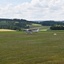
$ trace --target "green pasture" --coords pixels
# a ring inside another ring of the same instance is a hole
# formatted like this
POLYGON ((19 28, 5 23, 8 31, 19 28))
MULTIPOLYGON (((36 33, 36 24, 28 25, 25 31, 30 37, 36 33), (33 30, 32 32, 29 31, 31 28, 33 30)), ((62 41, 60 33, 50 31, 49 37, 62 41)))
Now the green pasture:
POLYGON ((32 24, 32 28, 39 28, 41 32, 42 31, 46 31, 50 30, 50 26, 43 26, 40 24, 32 24))
POLYGON ((42 31, 37 33, 29 34, 24 33, 26 32, 21 32, 17 31, 19 32, 0 32, 0 64, 64 64, 64 31, 50 31, 42 32, 42 31), (58 35, 53 35, 55 33, 58 35))

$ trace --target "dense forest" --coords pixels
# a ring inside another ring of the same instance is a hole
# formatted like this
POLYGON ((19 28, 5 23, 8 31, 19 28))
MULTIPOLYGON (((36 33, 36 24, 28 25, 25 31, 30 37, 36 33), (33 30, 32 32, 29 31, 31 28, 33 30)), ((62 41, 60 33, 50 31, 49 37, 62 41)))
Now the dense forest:
POLYGON ((64 21, 43 21, 39 23, 44 26, 49 26, 60 25, 64 25, 64 21))
POLYGON ((51 26, 50 29, 53 30, 64 30, 64 26, 60 25, 54 25, 56 26, 51 26))
MULTIPOLYGON (((29 28, 31 27, 29 26, 33 23, 37 24, 41 24, 43 26, 51 26, 51 30, 52 29, 57 28, 56 29, 58 28, 55 26, 58 25, 64 26, 64 21, 30 21, 23 19, 1 19, 0 17, 0 28, 3 29, 8 29, 19 30, 29 28), (55 28, 53 28, 53 27, 54 27, 55 28)), ((62 28, 63 30, 63 27, 62 28)))
POLYGON ((7 29, 20 30, 23 28, 29 28, 30 23, 31 24, 29 21, 22 19, 0 19, 0 28, 7 29))

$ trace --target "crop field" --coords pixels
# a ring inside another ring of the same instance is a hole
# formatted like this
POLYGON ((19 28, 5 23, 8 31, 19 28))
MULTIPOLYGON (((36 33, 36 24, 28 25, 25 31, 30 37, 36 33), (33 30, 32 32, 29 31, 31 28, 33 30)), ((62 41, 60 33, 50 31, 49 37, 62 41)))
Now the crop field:
POLYGON ((0 32, 0 64, 64 64, 64 31, 51 31, 41 32, 30 34, 26 34, 25 32, 21 32, 17 31, 18 32, 13 31, 15 32, 0 32), (53 34, 56 33, 56 35, 53 34))

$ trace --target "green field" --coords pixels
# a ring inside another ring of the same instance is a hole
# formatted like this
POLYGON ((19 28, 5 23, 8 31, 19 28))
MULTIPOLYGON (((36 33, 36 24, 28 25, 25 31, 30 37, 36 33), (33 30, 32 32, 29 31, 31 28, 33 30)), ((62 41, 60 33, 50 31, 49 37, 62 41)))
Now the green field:
POLYGON ((23 32, 0 32, 0 64, 64 64, 64 31, 45 31, 47 32, 42 32, 30 34, 27 34, 23 32), (55 36, 52 34, 57 33, 57 35, 55 36))

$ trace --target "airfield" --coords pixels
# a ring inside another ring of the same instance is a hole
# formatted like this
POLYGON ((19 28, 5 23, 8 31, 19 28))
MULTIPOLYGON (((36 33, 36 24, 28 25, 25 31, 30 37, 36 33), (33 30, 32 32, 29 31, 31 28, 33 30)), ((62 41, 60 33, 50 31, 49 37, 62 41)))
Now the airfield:
POLYGON ((55 31, 50 30, 48 31, 44 30, 44 32, 42 29, 41 31, 37 33, 27 34, 25 32, 21 31, 1 31, 0 34, 0 64, 64 64, 64 31, 57 31, 59 30, 55 31), (56 33, 56 35, 53 34, 56 33))

